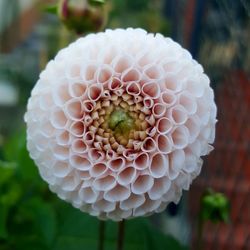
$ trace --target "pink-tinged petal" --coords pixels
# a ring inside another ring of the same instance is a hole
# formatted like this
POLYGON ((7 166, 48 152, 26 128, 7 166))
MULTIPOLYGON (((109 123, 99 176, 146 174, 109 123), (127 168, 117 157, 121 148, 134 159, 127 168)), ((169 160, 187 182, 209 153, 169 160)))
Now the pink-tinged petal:
POLYGON ((132 166, 129 166, 127 167, 118 173, 117 180, 118 183, 124 186, 125 186, 133 182, 137 175, 137 173, 136 169, 132 166))
POLYGON ((80 99, 73 99, 75 100, 70 100, 65 104, 64 111, 65 115, 71 119, 72 120, 77 121, 82 119, 83 117, 83 109, 82 104, 80 99))
POLYGON ((136 96, 140 94, 141 90, 141 88, 139 84, 135 82, 132 82, 128 84, 126 88, 127 93, 130 95, 136 96))
POLYGON ((80 170, 85 170, 85 171, 90 169, 92 165, 91 164, 91 163, 86 157, 78 155, 71 155, 70 159, 69 160, 70 163, 73 168, 80 170))
POLYGON ((158 150, 162 153, 166 154, 171 152, 172 151, 173 143, 170 137, 167 137, 169 136, 159 134, 157 137, 157 142, 158 150))
POLYGON ((110 190, 116 185, 116 180, 113 176, 107 175, 107 176, 99 178, 96 178, 93 183, 93 188, 94 186, 95 190, 101 191, 105 191, 110 190))
POLYGON ((74 98, 78 98, 82 97, 86 94, 87 86, 85 83, 75 82, 73 82, 69 84, 69 95, 74 98))
POLYGON ((149 157, 148 153, 144 152, 145 153, 140 153, 136 158, 133 163, 134 167, 135 168, 139 170, 144 170, 142 169, 148 168, 149 164, 149 157))
POLYGON ((165 91, 161 93, 161 100, 166 106, 168 108, 172 106, 176 103, 177 99, 177 98, 174 92, 173 92, 169 90, 165 90, 165 91))
POLYGON ((167 109, 166 105, 161 103, 158 103, 154 105, 152 109, 152 111, 153 115, 157 118, 159 118, 165 115, 165 113, 167 109))
POLYGON ((118 158, 114 158, 108 162, 108 168, 115 172, 119 171, 124 168, 125 165, 125 161, 123 157, 116 157, 118 158))
POLYGON ((152 176, 148 175, 139 175, 136 180, 132 184, 131 189, 134 194, 136 194, 140 195, 146 192, 151 189, 154 183, 154 180, 152 176))
POLYGON ((141 79, 141 72, 136 69, 133 68, 129 68, 123 72, 121 76, 121 81, 124 83, 135 82, 139 82, 141 79))
POLYGON ((103 88, 101 84, 95 84, 91 85, 88 89, 88 97, 91 101, 95 102, 96 101, 102 96, 103 88))
POLYGON ((93 165, 89 172, 91 176, 92 177, 96 178, 102 176, 106 175, 105 174, 108 170, 108 168, 106 164, 102 163, 97 163, 93 165))
POLYGON ((169 133, 172 129, 173 128, 173 124, 172 121, 167 118, 163 118, 165 117, 161 118, 158 120, 156 125, 157 131, 160 134, 165 134, 169 133))
POLYGON ((110 190, 105 192, 104 195, 104 199, 108 200, 106 201, 114 202, 126 200, 130 195, 131 193, 130 189, 128 187, 122 186, 118 184, 114 187, 114 188, 110 190))
POLYGON ((168 157, 160 153, 157 153, 153 155, 150 163, 149 170, 151 174, 154 178, 158 178, 162 177, 167 173, 169 166, 169 164, 168 157))
POLYGON ((153 82, 149 82, 143 85, 142 89, 142 93, 144 96, 148 96, 152 98, 153 99, 155 99, 159 97, 160 95, 160 88, 156 82, 152 81, 153 82))

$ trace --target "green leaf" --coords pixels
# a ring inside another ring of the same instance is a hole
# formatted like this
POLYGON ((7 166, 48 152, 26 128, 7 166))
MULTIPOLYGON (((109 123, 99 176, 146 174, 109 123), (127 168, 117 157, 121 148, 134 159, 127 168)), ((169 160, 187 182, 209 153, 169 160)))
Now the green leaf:
POLYGON ((14 174, 16 169, 16 165, 15 163, 5 162, 0 161, 0 173, 1 171, 0 178, 0 187, 5 183, 11 179, 14 174))
POLYGON ((36 230, 37 234, 44 242, 47 246, 49 246, 53 243, 56 233, 57 227, 57 223, 56 214, 54 209, 51 204, 43 200, 38 197, 34 197, 25 203, 22 208, 22 215, 30 219, 32 222, 33 226, 36 230))
POLYGON ((22 194, 22 189, 19 183, 16 183, 13 179, 9 184, 8 186, 3 188, 4 192, 0 195, 0 201, 7 206, 11 207, 12 206, 16 205, 17 202, 20 198, 22 194))
POLYGON ((26 135, 25 131, 21 131, 20 133, 16 134, 10 138, 4 148, 4 155, 7 161, 14 161, 18 164, 17 172, 22 179, 24 180, 31 181, 34 183, 40 184, 40 179, 37 168, 34 163, 32 159, 29 156, 29 154, 26 148, 26 135))

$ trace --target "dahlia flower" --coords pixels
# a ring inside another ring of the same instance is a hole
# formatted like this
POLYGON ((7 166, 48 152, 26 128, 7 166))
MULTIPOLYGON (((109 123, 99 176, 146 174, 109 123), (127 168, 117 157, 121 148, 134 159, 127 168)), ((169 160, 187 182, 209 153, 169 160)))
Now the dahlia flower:
POLYGON ((202 165, 201 157, 211 152, 215 135, 216 113, 213 90, 209 87, 209 78, 204 74, 202 66, 193 59, 189 52, 172 40, 159 34, 149 34, 143 29, 124 29, 108 30, 81 38, 60 51, 53 60, 49 62, 32 91, 25 117, 27 125, 27 147, 39 170, 42 177, 49 185, 50 189, 62 199, 71 203, 76 208, 102 219, 120 220, 140 216, 144 216, 163 211, 170 202, 178 203, 183 190, 188 190, 193 179, 199 175, 202 165))

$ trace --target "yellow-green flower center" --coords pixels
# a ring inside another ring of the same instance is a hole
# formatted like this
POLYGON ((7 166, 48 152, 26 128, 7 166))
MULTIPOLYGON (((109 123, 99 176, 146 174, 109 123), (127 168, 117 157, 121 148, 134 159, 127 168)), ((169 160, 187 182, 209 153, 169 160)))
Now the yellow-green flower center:
POLYGON ((135 127, 135 123, 133 118, 124 110, 120 108, 117 108, 111 113, 108 124, 110 129, 114 131, 115 133, 122 134, 125 136, 129 134, 131 130, 133 130, 135 127))

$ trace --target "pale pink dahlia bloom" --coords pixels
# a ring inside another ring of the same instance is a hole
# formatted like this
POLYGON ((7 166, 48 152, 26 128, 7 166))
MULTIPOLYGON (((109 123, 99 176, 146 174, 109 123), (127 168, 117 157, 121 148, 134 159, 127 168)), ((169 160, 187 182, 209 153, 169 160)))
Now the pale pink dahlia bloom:
POLYGON ((143 29, 112 30, 90 35, 79 39, 58 53, 54 60, 50 61, 34 88, 28 103, 28 108, 25 118, 27 125, 27 142, 30 155, 38 166, 42 178, 49 183, 50 189, 63 199, 73 204, 73 206, 100 218, 116 220, 147 215, 164 210, 169 202, 178 202, 183 190, 188 190, 192 181, 201 171, 202 161, 201 157, 209 153, 213 147, 209 145, 214 142, 216 118, 216 108, 213 91, 209 85, 209 78, 204 74, 202 66, 192 59, 190 53, 175 42, 158 34, 149 34, 143 29))

